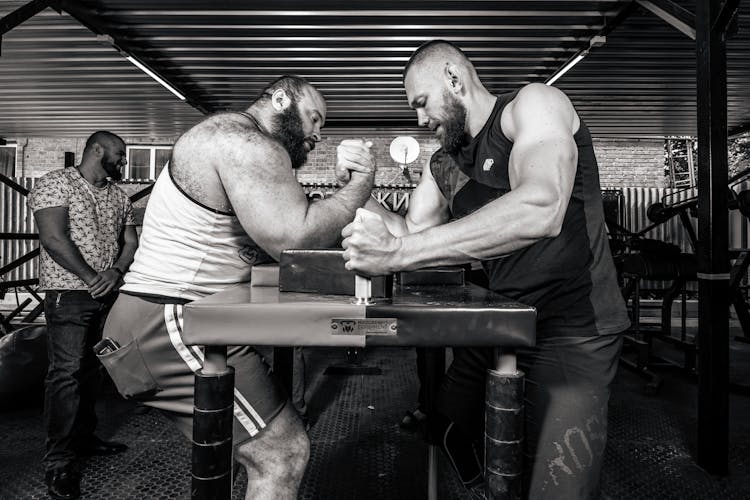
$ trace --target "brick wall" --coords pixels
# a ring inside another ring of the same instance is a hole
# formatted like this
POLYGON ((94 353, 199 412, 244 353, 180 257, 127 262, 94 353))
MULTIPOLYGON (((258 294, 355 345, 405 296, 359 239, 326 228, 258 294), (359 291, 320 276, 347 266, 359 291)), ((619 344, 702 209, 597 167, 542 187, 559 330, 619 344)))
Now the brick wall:
MULTIPOLYGON (((10 138, 10 140, 17 143, 17 154, 16 177, 38 177, 53 170, 65 167, 64 158, 65 152, 73 152, 75 156, 75 163, 80 162, 87 137, 68 138, 30 137, 10 138)), ((172 144, 177 137, 156 137, 122 136, 127 145, 143 144, 164 145, 172 144)))
MULTIPOLYGON (((337 130, 325 131, 324 141, 309 155, 308 162, 296 172, 299 182, 310 184, 327 184, 335 182, 332 169, 336 159, 336 146, 345 138, 361 138, 372 141, 378 164, 376 185, 409 186, 411 182, 403 175, 398 164, 389 155, 389 144, 396 135, 413 135, 420 145, 419 158, 408 166, 412 183, 418 183, 422 168, 428 163, 430 157, 440 145, 431 135, 421 132, 381 129, 371 129, 362 132, 337 130)), ((664 141, 660 139, 602 139, 594 139, 594 146, 599 163, 602 187, 609 188, 628 186, 665 187, 663 164, 664 141)), ((75 162, 80 161, 86 138, 55 138, 29 137, 15 139, 18 145, 17 176, 38 177, 50 171, 64 166, 64 152, 70 151, 75 153, 75 162)), ((165 145, 173 143, 176 137, 150 137, 122 136, 128 145, 143 144, 165 145)))
POLYGON ((594 147, 600 171, 600 180, 602 188, 639 187, 667 187, 668 179, 664 174, 664 139, 640 139, 602 138, 593 140, 594 147))
MULTIPOLYGON (((593 140, 600 171, 600 180, 603 188, 630 187, 665 187, 667 179, 664 175, 664 139, 629 139, 607 138, 593 140)), ((307 164, 298 171, 297 178, 302 183, 330 183, 335 180, 331 168, 336 162, 336 147, 342 139, 357 137, 373 141, 378 165, 376 185, 408 184, 408 180, 402 175, 400 169, 389 153, 389 145, 395 134, 382 130, 368 133, 362 136, 351 134, 339 134, 327 135, 324 141, 310 154, 307 164)), ((415 136, 420 145, 420 154, 417 160, 409 166, 413 182, 417 182, 422 169, 428 163, 431 156, 439 147, 437 140, 427 134, 415 136)))
MULTIPOLYGON (((603 188, 612 188, 628 186, 639 187, 666 187, 666 178, 664 174, 664 139, 632 139, 604 138, 593 140, 594 146, 600 169, 600 179, 603 188)), ((336 147, 342 139, 357 137, 373 141, 378 163, 378 170, 376 181, 377 185, 395 184, 399 185, 408 184, 395 161, 390 158, 389 145, 395 134, 386 130, 379 130, 360 136, 353 134, 331 134, 311 153, 307 164, 298 171, 297 178, 302 183, 332 183, 334 179, 331 168, 336 162, 336 147)), ((420 147, 420 157, 409 166, 413 181, 418 181, 418 174, 428 162, 430 157, 439 147, 438 141, 429 135, 415 135, 420 147)))
POLYGON ((64 166, 64 153, 69 150, 75 153, 78 160, 85 144, 85 138, 61 138, 29 137, 16 139, 17 146, 16 177, 38 177, 48 172, 64 166))
MULTIPOLYGON (((410 185, 409 181, 403 174, 397 163, 389 155, 389 144, 396 135, 410 135, 406 133, 397 133, 380 129, 368 130, 365 134, 346 132, 325 133, 324 139, 308 157, 308 162, 296 172, 299 182, 323 184, 334 182, 333 169, 336 159, 336 148, 342 139, 361 138, 372 141, 378 164, 376 183, 394 185, 410 185)), ((10 139, 18 144, 17 177, 38 177, 50 171, 64 167, 64 154, 68 151, 74 152, 76 163, 80 161, 86 138, 55 138, 30 137, 10 139)), ((430 135, 412 135, 420 142, 420 156, 408 166, 413 182, 417 182, 422 169, 439 145, 430 135)), ((177 137, 148 137, 122 136, 127 145, 143 144, 162 145, 173 144, 177 137)))
POLYGON ((410 135, 416 139, 420 146, 420 152, 418 158, 407 166, 412 183, 418 182, 423 168, 428 162, 431 156, 439 147, 438 141, 429 135, 417 135, 406 132, 395 132, 382 129, 373 129, 362 133, 352 132, 343 132, 325 133, 324 140, 309 154, 307 163, 297 171, 297 180, 304 184, 327 184, 335 182, 333 167, 336 162, 336 149, 340 142, 345 139, 359 138, 373 142, 373 149, 375 153, 378 168, 375 181, 375 185, 410 185, 410 180, 404 175, 398 163, 391 158, 389 150, 391 141, 398 135, 410 135))

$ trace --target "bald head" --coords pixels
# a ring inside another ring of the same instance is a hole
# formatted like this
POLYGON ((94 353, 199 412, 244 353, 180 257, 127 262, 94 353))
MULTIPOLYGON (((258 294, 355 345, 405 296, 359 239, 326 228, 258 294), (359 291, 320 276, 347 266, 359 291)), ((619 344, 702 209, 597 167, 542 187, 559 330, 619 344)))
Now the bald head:
POLYGON ((269 98, 276 90, 283 90, 294 102, 298 102, 305 94, 309 93, 318 94, 322 99, 322 94, 311 84, 303 78, 297 76, 285 75, 278 78, 266 86, 262 91, 256 102, 262 101, 269 98))
POLYGON ((96 143, 106 149, 112 149, 125 142, 117 135, 108 131, 96 131, 87 140, 84 149, 84 153, 85 155, 96 143))
POLYGON ((301 77, 285 75, 268 84, 248 110, 263 123, 266 132, 280 143, 287 151, 293 168, 298 168, 306 162, 307 156, 321 139, 321 128, 325 122, 326 112, 325 98, 314 86, 301 77))
POLYGON ((106 174, 106 176, 114 180, 120 180, 122 176, 122 168, 127 164, 126 155, 126 145, 122 138, 115 134, 107 131, 97 131, 90 136, 87 140, 84 149, 81 164, 81 168, 90 171, 97 171, 100 167, 106 174))
POLYGON ((404 70, 404 85, 408 102, 411 108, 416 111, 418 124, 434 131, 446 152, 453 155, 465 141, 468 121, 475 117, 478 122, 492 97, 480 80, 472 63, 460 49, 451 43, 443 40, 434 40, 421 45, 410 58, 404 70))
POLYGON ((435 71, 442 71, 446 65, 452 64, 468 72, 469 74, 476 75, 476 72, 472 63, 460 48, 451 43, 444 40, 433 40, 425 43, 415 50, 406 65, 403 71, 403 75, 404 81, 411 69, 425 69, 435 71))

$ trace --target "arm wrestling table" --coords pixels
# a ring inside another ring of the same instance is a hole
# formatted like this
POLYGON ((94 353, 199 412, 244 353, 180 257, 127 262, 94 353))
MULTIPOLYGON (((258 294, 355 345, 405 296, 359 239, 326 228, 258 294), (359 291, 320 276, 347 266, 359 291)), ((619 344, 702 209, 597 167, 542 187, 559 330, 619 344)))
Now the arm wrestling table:
MULTIPOLYGON (((184 339, 187 344, 205 346, 204 368, 196 373, 192 471, 192 499, 231 499, 232 421, 234 374, 226 359, 227 345, 304 346, 335 346, 350 347, 383 346, 435 347, 458 346, 483 346, 496 348, 496 368, 488 370, 485 411, 485 481, 488 497, 494 499, 519 499, 523 435, 523 374, 516 369, 514 349, 534 345, 536 309, 511 301, 476 285, 394 285, 391 298, 377 298, 368 304, 358 304, 349 296, 279 291, 272 278, 260 286, 239 285, 191 303, 184 308, 184 339)), ((428 498, 437 499, 437 446, 430 444, 428 454, 428 498)))

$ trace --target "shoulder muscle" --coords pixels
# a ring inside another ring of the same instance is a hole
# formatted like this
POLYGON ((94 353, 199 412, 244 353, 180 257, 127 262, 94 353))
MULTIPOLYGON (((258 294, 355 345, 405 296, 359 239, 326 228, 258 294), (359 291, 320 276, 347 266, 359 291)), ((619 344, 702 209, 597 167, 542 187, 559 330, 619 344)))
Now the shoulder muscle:
POLYGON ((501 118, 503 131, 509 139, 515 142, 527 135, 542 137, 549 134, 574 134, 578 127, 580 122, 571 102, 565 94, 557 88, 538 83, 527 85, 520 90, 515 98, 508 105, 501 118))

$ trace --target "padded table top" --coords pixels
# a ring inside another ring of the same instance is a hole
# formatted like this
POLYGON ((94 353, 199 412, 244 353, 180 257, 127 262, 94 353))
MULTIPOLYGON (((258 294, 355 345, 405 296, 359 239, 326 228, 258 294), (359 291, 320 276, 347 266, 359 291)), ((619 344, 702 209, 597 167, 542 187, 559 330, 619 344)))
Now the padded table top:
POLYGON ((510 300, 476 285, 463 285, 434 285, 394 286, 393 297, 388 299, 375 299, 373 304, 357 305, 352 297, 337 295, 323 295, 308 293, 280 292, 276 286, 239 285, 185 305, 183 339, 187 344, 196 345, 339 346, 363 347, 367 345, 396 346, 487 346, 520 347, 534 345, 536 313, 534 308, 510 300))

